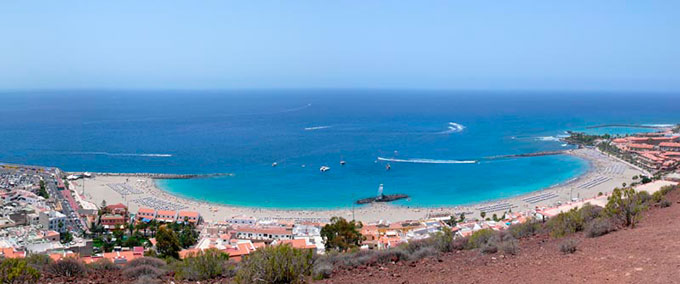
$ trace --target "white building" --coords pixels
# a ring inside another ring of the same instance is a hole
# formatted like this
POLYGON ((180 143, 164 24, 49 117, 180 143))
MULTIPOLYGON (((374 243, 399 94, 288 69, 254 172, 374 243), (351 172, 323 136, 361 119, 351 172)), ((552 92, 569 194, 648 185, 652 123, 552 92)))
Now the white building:
POLYGON ((68 230, 68 221, 67 216, 57 211, 52 210, 48 211, 40 212, 39 219, 40 224, 42 225, 44 229, 49 230, 53 230, 59 232, 64 232, 68 230), (59 226, 60 221, 63 225, 60 230, 59 226))
POLYGON ((225 221, 228 223, 234 225, 255 225, 257 221, 257 219, 251 216, 241 215, 235 215, 225 221))

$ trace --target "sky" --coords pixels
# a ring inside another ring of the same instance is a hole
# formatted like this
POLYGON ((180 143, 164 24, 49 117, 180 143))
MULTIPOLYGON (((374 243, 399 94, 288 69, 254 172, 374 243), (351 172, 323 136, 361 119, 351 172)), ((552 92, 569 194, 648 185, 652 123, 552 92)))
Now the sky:
POLYGON ((468 1, 174 1, 7 1, 0 2, 0 89, 206 89, 237 88, 345 88, 520 89, 680 91, 680 1, 468 1))

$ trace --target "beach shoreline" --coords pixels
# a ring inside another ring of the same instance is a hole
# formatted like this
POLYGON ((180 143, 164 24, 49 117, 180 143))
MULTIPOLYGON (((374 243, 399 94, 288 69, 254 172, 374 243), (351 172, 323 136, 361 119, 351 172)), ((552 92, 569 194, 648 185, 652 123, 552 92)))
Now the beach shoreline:
MULTIPOLYGON (((156 179, 142 175, 97 175, 93 178, 85 180, 84 199, 99 205, 105 199, 107 204, 120 203, 126 204, 135 213, 139 207, 145 207, 141 200, 154 201, 161 200, 181 207, 185 210, 198 211, 208 222, 220 222, 237 215, 253 216, 259 219, 291 219, 303 221, 325 221, 335 216, 358 220, 364 222, 414 220, 435 216, 458 215, 463 212, 467 216, 478 217, 482 210, 489 216, 495 213, 500 217, 505 211, 523 212, 542 207, 548 207, 571 202, 573 198, 584 199, 594 197, 600 193, 608 193, 624 182, 630 184, 633 176, 645 173, 628 164, 593 149, 584 148, 567 151, 565 154, 585 160, 589 163, 587 170, 582 174, 567 181, 534 191, 511 197, 456 206, 414 207, 392 204, 373 204, 352 208, 312 209, 285 209, 249 207, 217 203, 189 198, 171 193, 160 188, 156 183, 156 179), (125 184, 140 191, 135 193, 124 195, 114 190, 106 184, 125 184)), ((81 189, 83 180, 78 180, 75 182, 81 189)))

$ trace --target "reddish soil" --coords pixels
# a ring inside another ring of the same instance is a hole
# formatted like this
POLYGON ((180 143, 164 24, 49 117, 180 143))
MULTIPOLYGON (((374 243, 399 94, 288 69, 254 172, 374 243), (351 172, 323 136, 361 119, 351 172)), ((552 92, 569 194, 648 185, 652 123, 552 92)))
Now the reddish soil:
POLYGON ((645 213, 635 229, 623 229, 598 238, 585 238, 581 233, 570 237, 580 241, 576 253, 566 255, 560 252, 559 246, 565 239, 552 239, 542 236, 521 240, 519 253, 514 256, 505 256, 500 253, 489 255, 483 255, 476 251, 465 251, 443 255, 436 259, 427 259, 412 263, 400 263, 336 271, 331 278, 320 283, 676 283, 680 281, 680 191, 676 190, 667 196, 674 203, 669 208, 653 208, 645 213))

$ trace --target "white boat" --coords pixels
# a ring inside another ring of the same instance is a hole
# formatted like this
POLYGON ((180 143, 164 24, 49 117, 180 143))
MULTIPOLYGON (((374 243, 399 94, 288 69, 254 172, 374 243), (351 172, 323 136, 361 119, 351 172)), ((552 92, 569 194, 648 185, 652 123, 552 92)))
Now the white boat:
POLYGON ((321 166, 320 169, 321 172, 325 172, 330 170, 330 167, 326 166, 321 166))
POLYGON ((343 159, 341 162, 340 160, 340 165, 345 165, 346 163, 343 159))
POLYGON ((276 162, 272 163, 272 167, 276 167, 278 164, 279 163, 276 162))

